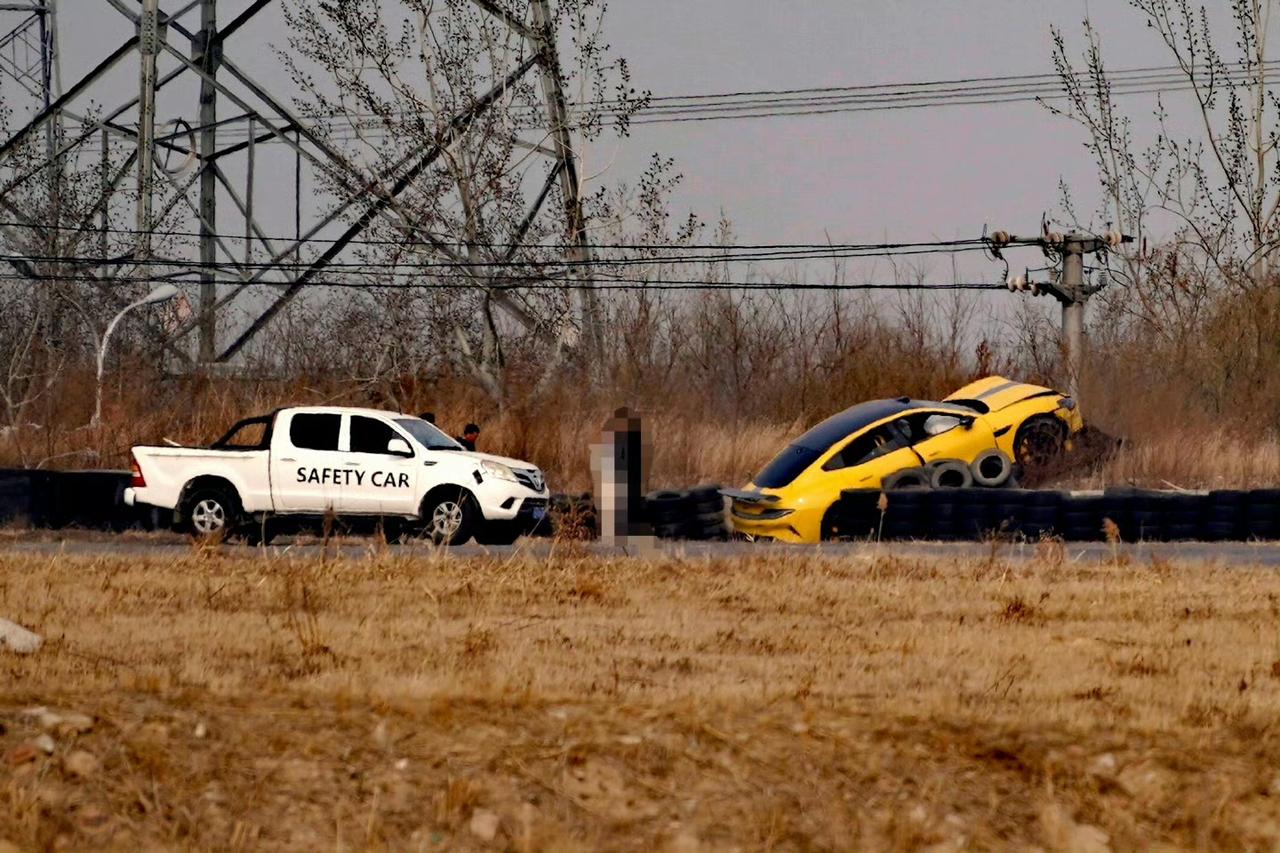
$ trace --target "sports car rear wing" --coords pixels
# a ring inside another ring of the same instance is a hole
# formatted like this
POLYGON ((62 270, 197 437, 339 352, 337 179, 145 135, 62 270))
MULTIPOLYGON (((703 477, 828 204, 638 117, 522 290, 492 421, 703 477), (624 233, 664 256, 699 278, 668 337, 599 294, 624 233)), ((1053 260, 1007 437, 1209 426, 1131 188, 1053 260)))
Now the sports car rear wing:
POLYGON ((776 495, 769 495, 756 491, 748 491, 735 489, 723 488, 719 490, 720 494, 735 501, 757 504, 764 503, 776 503, 781 499, 776 495))

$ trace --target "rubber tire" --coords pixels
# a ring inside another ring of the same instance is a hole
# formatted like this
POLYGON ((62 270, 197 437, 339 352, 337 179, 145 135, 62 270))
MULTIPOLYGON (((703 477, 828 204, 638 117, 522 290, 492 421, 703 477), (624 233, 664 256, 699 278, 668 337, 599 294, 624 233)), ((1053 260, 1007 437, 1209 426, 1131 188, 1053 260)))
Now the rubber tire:
POLYGON ((449 501, 449 495, 441 494, 434 498, 424 499, 420 515, 423 537, 431 540, 434 544, 455 547, 464 544, 472 538, 474 532, 482 522, 482 515, 470 494, 463 491, 456 501, 461 511, 461 517, 453 535, 446 540, 438 540, 432 535, 430 527, 435 511, 440 505, 449 501))
POLYGON ((981 453, 970 463, 970 469, 974 483, 979 486, 989 488, 996 488, 1004 486, 1013 477, 1014 469, 1012 460, 999 449, 992 448, 981 453))
POLYGON ((696 503, 708 503, 712 502, 719 503, 723 503, 723 497, 720 493, 721 486, 712 484, 699 486, 690 489, 687 494, 690 499, 696 503))
POLYGON ((973 475, 969 465, 959 460, 944 460, 933 463, 929 468, 930 476, 930 487, 936 490, 944 490, 963 489, 971 487, 974 481, 973 475))
POLYGON ((224 539, 236 531, 240 524, 241 514, 239 497, 230 489, 213 486, 204 486, 195 489, 183 499, 181 514, 184 529, 195 539, 202 540, 221 535, 224 539), (192 518, 192 514, 195 508, 205 501, 214 501, 222 508, 223 522, 222 527, 212 531, 200 531, 195 528, 192 518))
POLYGON ((685 529, 683 525, 677 524, 663 524, 655 526, 655 532, 658 538, 668 540, 676 540, 685 538, 685 529))
POLYGON ((1213 522, 1209 522, 1204 525, 1205 535, 1208 541, 1243 541, 1243 535, 1239 526, 1235 524, 1213 522))
POLYGON ((926 468, 915 467, 901 470, 887 476, 884 480, 882 486, 883 491, 923 490, 929 488, 930 480, 930 473, 926 468))

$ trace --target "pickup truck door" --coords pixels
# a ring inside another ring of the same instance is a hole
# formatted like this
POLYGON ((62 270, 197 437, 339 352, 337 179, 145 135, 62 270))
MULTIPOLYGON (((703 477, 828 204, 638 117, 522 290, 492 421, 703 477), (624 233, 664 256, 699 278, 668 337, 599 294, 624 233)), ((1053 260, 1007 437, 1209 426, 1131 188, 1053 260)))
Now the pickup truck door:
POLYGON ((345 496, 351 487, 346 481, 355 482, 353 475, 346 472, 339 446, 343 416, 336 413, 291 412, 281 414, 274 430, 270 457, 271 481, 274 505, 277 512, 324 513, 330 508, 343 512, 345 496))
POLYGON ((384 419, 361 415, 349 415, 346 445, 348 449, 343 455, 344 465, 355 471, 356 486, 345 493, 350 511, 366 514, 416 515, 418 508, 416 498, 417 477, 423 461, 414 454, 410 440, 384 419), (408 454, 389 452, 388 445, 397 439, 410 449, 408 454))

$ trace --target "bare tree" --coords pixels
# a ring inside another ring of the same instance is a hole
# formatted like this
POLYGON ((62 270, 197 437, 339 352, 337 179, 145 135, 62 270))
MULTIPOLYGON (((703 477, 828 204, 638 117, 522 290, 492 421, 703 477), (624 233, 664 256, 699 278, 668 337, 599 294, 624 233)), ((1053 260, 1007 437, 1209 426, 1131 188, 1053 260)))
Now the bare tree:
MULTIPOLYGON (((1243 270, 1259 281, 1280 235, 1280 163, 1277 159, 1277 140, 1280 135, 1280 105, 1268 81, 1267 38, 1274 0, 1230 0, 1230 17, 1235 39, 1230 55, 1219 49, 1207 7, 1184 0, 1129 0, 1161 40, 1192 99, 1197 133, 1179 138, 1162 99, 1155 110, 1156 137, 1143 147, 1135 138, 1133 120, 1119 109, 1103 55, 1100 32, 1087 19, 1084 24, 1086 46, 1081 64, 1071 58, 1063 32, 1053 29, 1053 58, 1066 103, 1045 102, 1050 110, 1077 123, 1086 131, 1086 144, 1096 160, 1104 203, 1096 218, 1138 237, 1137 250, 1128 259, 1140 274, 1141 248, 1153 221, 1163 214, 1172 219, 1178 245, 1192 248, 1198 260, 1223 279, 1236 279, 1243 270)), ((1063 207, 1076 219, 1073 200, 1064 191, 1063 207)))
POLYGON ((451 326, 451 334, 430 344, 456 353, 460 363, 499 404, 509 395, 505 382, 506 350, 519 338, 545 341, 544 361, 554 362, 576 343, 579 330, 573 312, 583 259, 580 249, 586 219, 599 212, 604 189, 582 186, 576 146, 610 129, 625 135, 630 117, 645 101, 630 86, 626 61, 610 57, 602 31, 608 4, 594 0, 560 0, 556 4, 484 0, 357 0, 333 4, 295 1, 287 9, 290 49, 280 54, 299 89, 299 107, 332 145, 369 172, 409 181, 394 207, 395 221, 374 224, 361 255, 372 271, 360 280, 386 285, 409 283, 438 287, 419 295, 428 327, 451 326), (422 169, 407 169, 421 153, 440 149, 440 156, 422 169), (559 92, 577 91, 581 100, 570 116, 559 92), (544 81, 521 71, 538 62, 544 81))

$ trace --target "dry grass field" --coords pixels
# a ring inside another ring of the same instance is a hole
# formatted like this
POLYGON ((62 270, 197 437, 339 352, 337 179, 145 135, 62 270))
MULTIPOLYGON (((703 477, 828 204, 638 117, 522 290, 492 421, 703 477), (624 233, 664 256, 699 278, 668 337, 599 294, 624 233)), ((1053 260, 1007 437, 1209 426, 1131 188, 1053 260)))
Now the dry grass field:
POLYGON ((0 849, 436 850, 1187 849, 1273 849, 1280 835, 1280 573, 1203 565, 1076 563, 1051 544, 1032 563, 907 561, 887 550, 854 557, 783 551, 729 559, 601 558, 568 545, 548 557, 468 557, 372 547, 364 559, 299 558, 235 548, 173 556, 41 557, 0 552, 0 613, 42 632, 47 644, 33 656, 0 655, 0 849))

